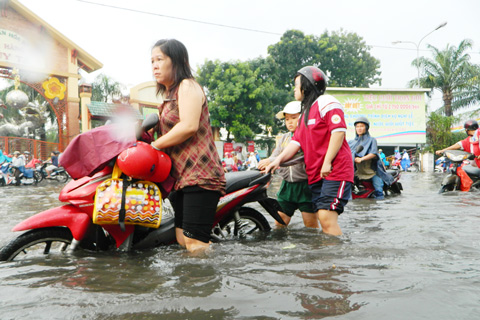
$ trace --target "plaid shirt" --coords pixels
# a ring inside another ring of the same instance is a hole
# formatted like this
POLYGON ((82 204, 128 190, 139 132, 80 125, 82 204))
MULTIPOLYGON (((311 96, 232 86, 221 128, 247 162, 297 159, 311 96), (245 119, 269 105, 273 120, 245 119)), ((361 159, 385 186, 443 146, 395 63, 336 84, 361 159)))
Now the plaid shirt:
MULTIPOLYGON (((199 127, 196 133, 191 137, 182 143, 165 149, 164 152, 168 154, 172 161, 172 168, 171 175, 176 180, 175 191, 190 186, 198 186, 208 190, 218 191, 224 194, 226 182, 223 167, 214 142, 212 130, 210 124, 208 106, 206 98, 202 108, 199 127)), ((162 106, 162 110, 160 114, 160 133, 163 135, 170 131, 179 121, 179 113, 177 99, 174 99, 163 102, 162 106)))

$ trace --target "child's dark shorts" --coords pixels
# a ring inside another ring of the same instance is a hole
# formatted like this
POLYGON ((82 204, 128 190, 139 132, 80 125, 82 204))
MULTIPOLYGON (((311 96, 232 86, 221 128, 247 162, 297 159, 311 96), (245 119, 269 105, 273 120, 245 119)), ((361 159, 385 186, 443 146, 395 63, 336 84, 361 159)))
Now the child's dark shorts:
POLYGON ((282 212, 286 214, 287 216, 292 217, 296 209, 302 212, 314 213, 312 201, 312 195, 308 185, 308 181, 294 182, 288 182, 283 180, 279 190, 277 194, 277 200, 282 208, 282 212))
POLYGON ((336 211, 339 215, 344 211, 344 207, 348 202, 351 198, 351 193, 352 183, 347 181, 339 181, 327 180, 323 179, 309 186, 312 192, 312 200, 315 211, 322 210, 336 211))

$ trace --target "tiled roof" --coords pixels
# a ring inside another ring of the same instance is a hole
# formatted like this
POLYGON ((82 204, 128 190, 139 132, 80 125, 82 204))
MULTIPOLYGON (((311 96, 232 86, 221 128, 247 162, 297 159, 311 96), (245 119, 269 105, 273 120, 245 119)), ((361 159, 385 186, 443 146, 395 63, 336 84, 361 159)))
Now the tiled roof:
POLYGON ((90 114, 95 117, 107 117, 107 118, 118 115, 121 113, 133 114, 132 115, 139 119, 144 119, 143 115, 136 109, 133 106, 124 104, 105 103, 105 102, 92 101, 90 104, 87 104, 90 114))

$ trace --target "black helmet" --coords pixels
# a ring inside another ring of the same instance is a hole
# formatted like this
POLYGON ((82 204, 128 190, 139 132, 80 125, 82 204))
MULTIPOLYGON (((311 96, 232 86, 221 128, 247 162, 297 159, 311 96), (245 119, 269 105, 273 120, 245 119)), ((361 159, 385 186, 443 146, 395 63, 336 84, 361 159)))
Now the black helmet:
POLYGON ((364 123, 366 126, 367 131, 369 130, 369 126, 370 126, 369 120, 365 117, 361 116, 362 117, 357 118, 354 123, 354 125, 355 127, 357 123, 364 123))
POLYGON ((325 92, 327 84, 328 79, 324 72, 318 68, 313 66, 306 66, 297 71, 297 75, 301 74, 301 75, 305 76, 312 85, 317 89, 319 94, 321 95, 325 92))
POLYGON ((464 125, 465 130, 469 131, 471 130, 473 131, 478 129, 479 127, 477 121, 473 120, 467 120, 464 125))

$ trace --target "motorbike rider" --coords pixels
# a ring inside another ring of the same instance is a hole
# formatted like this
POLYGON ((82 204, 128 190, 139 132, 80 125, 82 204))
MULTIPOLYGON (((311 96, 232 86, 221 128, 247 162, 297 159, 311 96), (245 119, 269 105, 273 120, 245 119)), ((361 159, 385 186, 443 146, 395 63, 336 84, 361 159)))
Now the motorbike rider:
POLYGON ((376 200, 384 200, 384 195, 383 189, 384 183, 390 186, 393 182, 393 177, 386 172, 383 162, 380 159, 378 152, 376 139, 371 136, 369 132, 370 123, 368 119, 364 116, 357 118, 354 124, 356 135, 355 139, 349 141, 349 144, 355 166, 355 177, 361 180, 367 180, 371 179, 375 189, 374 196, 376 200), (360 145, 364 147, 359 153, 357 149, 360 145))
POLYGON ((475 155, 475 162, 476 166, 480 168, 480 146, 479 148, 480 134, 479 125, 477 121, 471 119, 464 122, 464 128, 468 136, 468 137, 446 148, 434 152, 438 155, 442 155, 445 151, 450 150, 463 150, 471 153, 475 155))
POLYGON ((25 173, 25 158, 19 151, 15 151, 13 154, 12 161, 12 166, 16 169, 14 174, 16 183, 18 186, 20 183, 20 175, 21 173, 25 173))
POLYGON ((389 162, 386 157, 386 156, 383 151, 382 149, 377 150, 379 151, 380 158, 383 163, 386 169, 387 167, 388 169, 389 163, 389 162))
POLYGON ((52 151, 51 154, 51 156, 49 160, 46 161, 49 163, 50 163, 45 169, 45 170, 47 174, 47 178, 51 178, 51 173, 56 169, 58 169, 58 157, 57 155, 58 153, 54 151, 52 151))

